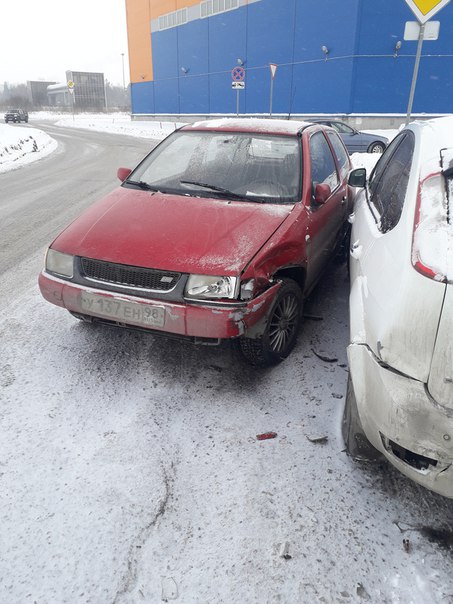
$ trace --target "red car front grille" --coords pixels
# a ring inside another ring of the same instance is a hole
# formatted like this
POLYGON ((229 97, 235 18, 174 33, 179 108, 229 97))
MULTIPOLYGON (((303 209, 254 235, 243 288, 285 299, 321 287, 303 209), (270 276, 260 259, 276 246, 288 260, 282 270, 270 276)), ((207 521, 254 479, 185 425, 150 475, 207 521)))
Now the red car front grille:
POLYGON ((154 269, 124 265, 103 261, 86 258, 81 258, 81 271, 83 276, 88 279, 117 285, 117 286, 159 291, 170 291, 175 287, 182 273, 170 272, 154 269))

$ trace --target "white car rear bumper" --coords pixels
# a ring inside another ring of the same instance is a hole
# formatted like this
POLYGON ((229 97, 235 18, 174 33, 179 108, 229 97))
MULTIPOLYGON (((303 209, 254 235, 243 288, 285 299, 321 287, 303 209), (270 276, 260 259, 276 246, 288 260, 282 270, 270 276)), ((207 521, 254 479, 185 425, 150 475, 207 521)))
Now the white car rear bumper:
POLYGON ((440 406, 429 396, 425 384, 395 371, 381 363, 365 344, 351 344, 348 348, 349 365, 360 418, 365 433, 370 442, 399 470, 413 480, 444 496, 453 498, 453 410, 440 406))

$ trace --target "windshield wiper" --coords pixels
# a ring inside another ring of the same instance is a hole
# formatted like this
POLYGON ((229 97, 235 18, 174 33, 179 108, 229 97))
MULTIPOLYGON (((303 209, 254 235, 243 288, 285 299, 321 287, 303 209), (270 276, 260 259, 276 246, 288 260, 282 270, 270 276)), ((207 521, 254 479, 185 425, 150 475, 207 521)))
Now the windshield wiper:
POLYGON ((126 180, 125 182, 126 184, 130 184, 138 187, 144 190, 156 191, 160 190, 155 187, 154 187, 143 181, 138 181, 126 180))
POLYGON ((205 188, 232 198, 237 200, 248 201, 256 201, 260 203, 264 203, 263 198, 251 199, 245 195, 241 195, 233 192, 225 188, 210 184, 197 181, 187 180, 181 180, 180 183, 185 184, 193 185, 205 188))

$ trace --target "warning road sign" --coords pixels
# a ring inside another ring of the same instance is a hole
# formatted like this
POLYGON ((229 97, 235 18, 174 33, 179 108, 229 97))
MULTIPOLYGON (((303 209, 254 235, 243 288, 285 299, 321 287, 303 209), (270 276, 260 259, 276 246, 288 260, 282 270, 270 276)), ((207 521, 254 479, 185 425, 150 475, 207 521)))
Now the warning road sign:
POLYGON ((450 0, 405 0, 408 5, 420 23, 423 24, 430 20, 434 15, 450 2, 450 0))

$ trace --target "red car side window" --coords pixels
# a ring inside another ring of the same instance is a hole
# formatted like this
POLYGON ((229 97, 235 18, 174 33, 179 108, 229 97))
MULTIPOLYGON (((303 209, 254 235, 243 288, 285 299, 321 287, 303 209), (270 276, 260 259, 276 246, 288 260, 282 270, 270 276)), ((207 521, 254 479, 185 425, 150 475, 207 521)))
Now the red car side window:
POLYGON ((328 184, 332 191, 340 184, 334 159, 329 146, 322 132, 316 132, 310 139, 311 178, 313 185, 320 184, 328 184))

